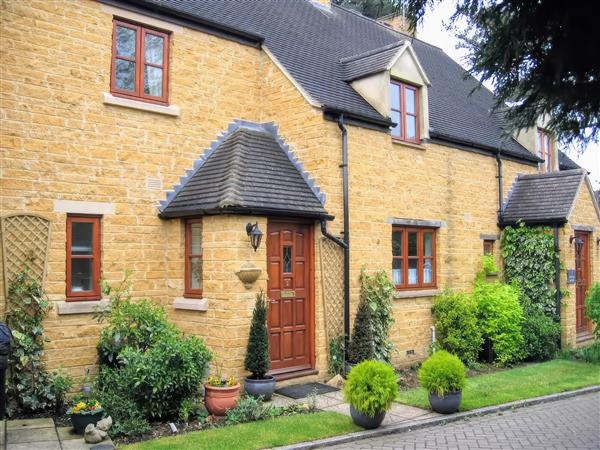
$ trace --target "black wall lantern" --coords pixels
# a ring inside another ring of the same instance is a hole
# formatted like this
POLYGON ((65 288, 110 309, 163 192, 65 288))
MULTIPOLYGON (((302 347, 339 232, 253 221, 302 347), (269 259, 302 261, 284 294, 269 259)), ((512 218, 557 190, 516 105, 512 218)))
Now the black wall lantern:
POLYGON ((570 236, 569 240, 570 244, 572 244, 574 240, 575 244, 575 247, 576 257, 579 258, 584 244, 584 240, 578 237, 574 236, 570 236))
POLYGON ((260 245, 262 239, 263 233, 259 228, 257 222, 254 224, 248 223, 246 226, 246 230, 247 234, 250 238, 250 243, 255 252, 260 245))

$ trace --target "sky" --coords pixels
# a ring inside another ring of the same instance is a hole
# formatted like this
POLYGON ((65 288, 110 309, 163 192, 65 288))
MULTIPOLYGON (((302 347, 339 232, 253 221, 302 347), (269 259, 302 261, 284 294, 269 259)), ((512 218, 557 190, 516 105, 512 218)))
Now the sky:
MULTIPOLYGON (((416 32, 418 38, 441 48, 456 61, 464 67, 466 67, 465 58, 466 53, 465 49, 457 48, 459 41, 453 34, 446 29, 445 24, 449 23, 449 19, 454 11, 454 0, 443 0, 434 9, 427 12, 423 22, 416 32)), ((583 153, 575 151, 568 151, 567 154, 575 161, 590 172, 590 179, 595 189, 600 189, 600 143, 596 142, 589 145, 583 153)))

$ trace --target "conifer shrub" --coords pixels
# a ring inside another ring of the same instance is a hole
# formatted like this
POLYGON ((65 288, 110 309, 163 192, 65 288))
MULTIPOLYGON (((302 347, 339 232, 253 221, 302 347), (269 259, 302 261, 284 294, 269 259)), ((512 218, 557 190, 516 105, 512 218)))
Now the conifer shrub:
POLYGON ((359 303, 357 312, 354 323, 351 339, 348 346, 348 360, 353 363, 357 364, 366 360, 373 359, 375 355, 374 348, 372 325, 371 310, 367 302, 362 298, 359 303))
POLYGON ((265 293, 261 290, 256 296, 256 300, 254 309, 245 359, 245 369, 251 372, 253 379, 264 379, 266 374, 270 368, 269 344, 268 337, 267 321, 268 307, 265 293))
POLYGON ((445 396, 446 394, 463 390, 466 380, 466 370, 464 365, 458 357, 444 350, 434 352, 422 365, 418 373, 418 378, 421 385, 430 393, 434 393, 441 397, 445 396))
POLYGON ((390 408, 398 393, 397 377, 392 367, 385 363, 378 361, 363 361, 352 369, 349 374, 343 390, 344 399, 349 403, 357 410, 370 417, 374 417, 378 413, 386 411, 390 408))

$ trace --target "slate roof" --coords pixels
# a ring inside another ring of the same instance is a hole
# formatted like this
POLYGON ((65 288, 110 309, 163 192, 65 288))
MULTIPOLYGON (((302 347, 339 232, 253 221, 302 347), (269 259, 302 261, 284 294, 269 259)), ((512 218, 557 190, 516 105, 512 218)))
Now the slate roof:
POLYGON ((559 170, 564 171, 562 170, 580 169, 581 167, 571 159, 568 155, 563 152, 559 150, 558 149, 559 166, 559 170))
POLYGON ((521 220, 528 224, 540 224, 565 223, 568 219, 581 185, 586 175, 585 169, 562 171, 545 174, 519 175, 512 187, 503 215, 503 225, 509 225, 521 220))
POLYGON ((401 47, 405 44, 404 40, 373 50, 341 59, 340 62, 343 66, 344 78, 345 81, 351 81, 386 70, 393 59, 398 53, 401 47))
POLYGON ((181 184, 167 195, 167 201, 161 202, 160 216, 170 218, 198 215, 234 213, 238 214, 285 215, 323 219, 331 219, 324 207, 325 197, 315 185, 277 134, 277 128, 272 124, 259 124, 236 120, 229 128, 227 132, 222 134, 194 165, 194 169, 181 179, 181 184))
POLYGON ((490 115, 494 101, 493 94, 484 87, 474 90, 481 85, 475 78, 465 76, 465 71, 439 48, 399 32, 350 10, 334 5, 326 9, 307 0, 122 0, 127 3, 162 9, 162 13, 175 13, 246 33, 264 38, 262 43, 309 96, 311 100, 326 110, 343 112, 355 118, 389 126, 391 120, 382 116, 351 87, 347 78, 368 72, 363 63, 370 61, 380 68, 382 62, 376 57, 352 64, 342 62, 347 58, 406 41, 411 43, 431 83, 429 93, 430 137, 455 142, 489 151, 500 149, 510 156, 533 162, 540 160, 504 132, 502 119, 490 115))

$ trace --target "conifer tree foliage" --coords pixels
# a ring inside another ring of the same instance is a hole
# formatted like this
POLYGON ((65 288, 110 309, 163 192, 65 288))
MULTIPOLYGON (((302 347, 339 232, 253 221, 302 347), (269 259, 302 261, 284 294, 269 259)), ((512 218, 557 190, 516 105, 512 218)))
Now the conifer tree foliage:
POLYGON ((372 325, 372 319, 371 308, 363 296, 359 303, 354 323, 351 339, 348 348, 348 360, 352 363, 356 364, 366 360, 374 359, 375 355, 374 346, 374 339, 372 325))
POLYGON ((245 361, 245 369, 251 372, 253 379, 263 379, 270 368, 269 346, 267 322, 268 307, 265 293, 261 290, 256 296, 256 301, 253 313, 245 361))

